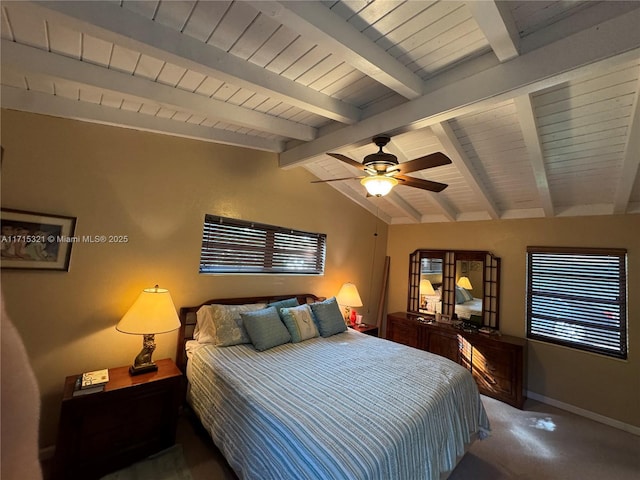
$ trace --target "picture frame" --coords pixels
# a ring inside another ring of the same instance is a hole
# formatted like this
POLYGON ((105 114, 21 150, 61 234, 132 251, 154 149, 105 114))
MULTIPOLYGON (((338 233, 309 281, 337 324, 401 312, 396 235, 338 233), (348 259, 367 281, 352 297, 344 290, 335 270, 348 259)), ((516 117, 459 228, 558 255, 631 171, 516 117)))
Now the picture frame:
POLYGON ((65 216, 2 208, 0 212, 0 268, 5 269, 69 271, 71 248, 76 239, 74 236, 76 217, 65 216))
POLYGON ((439 323, 447 324, 451 324, 452 322, 451 315, 446 315, 442 314, 438 317, 440 318, 436 317, 436 321, 439 323))

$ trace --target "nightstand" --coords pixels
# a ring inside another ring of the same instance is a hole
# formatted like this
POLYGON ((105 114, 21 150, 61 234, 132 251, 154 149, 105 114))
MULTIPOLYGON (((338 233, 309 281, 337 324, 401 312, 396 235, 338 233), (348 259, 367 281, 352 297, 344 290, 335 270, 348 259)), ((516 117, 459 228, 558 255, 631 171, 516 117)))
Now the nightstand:
POLYGON ((356 324, 352 325, 349 325, 349 328, 351 328, 362 333, 377 337, 379 332, 379 328, 377 326, 360 324, 356 324))
POLYGON ((72 395, 77 375, 67 377, 65 381, 55 459, 54 479, 93 479, 126 466, 174 444, 181 397, 183 378, 182 374, 171 359, 156 360, 158 371, 130 377, 127 366, 109 369, 109 381, 106 385, 104 391, 75 397, 72 395))

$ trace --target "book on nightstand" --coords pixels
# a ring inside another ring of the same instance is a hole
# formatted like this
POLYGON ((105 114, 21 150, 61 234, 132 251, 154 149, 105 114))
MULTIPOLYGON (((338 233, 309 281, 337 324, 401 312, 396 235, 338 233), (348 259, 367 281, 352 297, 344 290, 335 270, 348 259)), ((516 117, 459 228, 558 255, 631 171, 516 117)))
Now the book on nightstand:
POLYGON ((84 373, 78 376, 74 385, 74 389, 72 395, 74 397, 103 391, 109 379, 108 369, 98 370, 84 373))
POLYGON ((108 369, 103 369, 99 370, 86 372, 81 375, 81 384, 80 388, 84 390, 92 388, 99 386, 104 386, 109 380, 109 374, 108 369))
POLYGON ((74 385, 74 389, 72 395, 74 397, 86 395, 103 391, 105 387, 106 383, 85 388, 82 388, 83 375, 79 375, 74 385))

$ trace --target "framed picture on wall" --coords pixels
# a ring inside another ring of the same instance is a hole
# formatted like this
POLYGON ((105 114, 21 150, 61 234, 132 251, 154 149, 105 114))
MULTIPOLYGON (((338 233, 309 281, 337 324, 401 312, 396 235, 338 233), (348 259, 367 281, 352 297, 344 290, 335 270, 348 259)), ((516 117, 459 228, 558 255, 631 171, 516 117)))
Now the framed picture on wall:
POLYGON ((74 234, 76 221, 75 217, 62 216, 8 209, 2 208, 0 218, 0 268, 6 269, 55 270, 68 271, 72 244, 75 240, 74 234))

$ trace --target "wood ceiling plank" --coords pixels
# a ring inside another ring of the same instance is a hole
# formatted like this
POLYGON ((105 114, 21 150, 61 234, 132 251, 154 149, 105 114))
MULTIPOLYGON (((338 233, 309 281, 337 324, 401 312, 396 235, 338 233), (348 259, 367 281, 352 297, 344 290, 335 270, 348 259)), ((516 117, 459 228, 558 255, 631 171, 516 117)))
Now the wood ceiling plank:
POLYGON ((31 71, 45 72, 53 77, 75 81, 101 88, 106 92, 116 92, 143 99, 153 99, 160 104, 171 105, 190 111, 204 113, 211 117, 226 119, 242 126, 254 127, 290 138, 300 137, 301 140, 312 140, 316 134, 315 129, 296 123, 266 115, 202 96, 189 93, 172 87, 83 62, 12 42, 2 39, 3 61, 31 71))
POLYGON ((314 158, 324 152, 338 149, 346 145, 359 143, 381 132, 394 134, 413 129, 418 129, 502 102, 523 94, 527 94, 577 78, 614 67, 638 58, 640 50, 640 30, 636 28, 640 21, 640 8, 624 15, 601 23, 597 29, 589 29, 567 37, 563 39, 461 79, 446 83, 442 82, 438 88, 417 99, 362 120, 358 124, 332 131, 311 142, 288 149, 280 155, 280 166, 289 167, 314 158))
POLYGON ((122 127, 154 132, 163 133, 217 143, 241 146, 265 151, 278 152, 282 150, 282 143, 255 137, 249 137, 228 132, 221 132, 197 125, 169 120, 119 109, 106 108, 89 103, 79 102, 33 91, 26 91, 2 85, 1 91, 4 107, 68 118, 75 118, 108 125, 118 125, 122 127))
POLYGON ((279 99, 285 102, 337 121, 347 123, 353 123, 361 117, 359 109, 292 81, 231 55, 220 49, 203 43, 168 27, 156 23, 151 20, 128 12, 114 3, 92 2, 59 2, 35 2, 32 8, 39 8, 45 15, 72 28, 76 28, 103 39, 167 61, 187 69, 191 69, 279 99))
POLYGON ((251 3, 255 8, 294 28, 298 28, 300 33, 304 33, 304 37, 322 46, 327 51, 332 52, 342 58, 351 65, 382 84, 408 98, 415 98, 422 94, 423 90, 422 80, 407 69, 398 61, 325 6, 316 2, 288 2, 256 1, 251 3))

